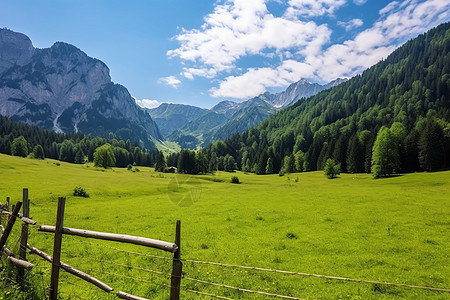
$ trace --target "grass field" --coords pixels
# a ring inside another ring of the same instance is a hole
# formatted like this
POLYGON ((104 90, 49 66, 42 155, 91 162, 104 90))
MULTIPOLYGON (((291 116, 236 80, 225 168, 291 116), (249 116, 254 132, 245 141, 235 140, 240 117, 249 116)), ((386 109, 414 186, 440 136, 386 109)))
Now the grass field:
MULTIPOLYGON (((170 241, 174 241, 175 223, 178 218, 182 223, 182 258, 293 271, 443 288, 450 288, 449 250, 450 244, 450 172, 418 173, 376 180, 367 174, 343 174, 337 179, 329 180, 320 172, 260 176, 249 174, 219 172, 215 175, 193 176, 155 173, 153 169, 142 167, 138 173, 123 169, 101 170, 89 165, 74 165, 50 160, 40 161, 0 155, 0 202, 8 196, 15 202, 22 198, 22 188, 28 188, 31 201, 31 216, 40 224, 55 225, 57 197, 67 197, 64 225, 68 227, 135 235, 170 241), (75 186, 82 186, 90 195, 90 199, 71 196, 75 186), (230 184, 230 178, 237 175, 243 184, 230 184)), ((308 299, 450 299, 450 294, 369 284, 229 268, 185 262, 183 271, 185 276, 239 287, 308 299)), ((62 260, 100 279, 114 288, 152 299, 168 299, 169 289, 161 284, 170 284, 170 277, 132 268, 136 267, 170 273, 172 261, 111 250, 107 247, 169 257, 168 253, 138 246, 68 236, 64 236, 62 260)), ((60 295, 65 299, 116 299, 97 288, 61 271, 60 295)), ((208 285, 183 278, 182 287, 236 299, 268 299, 272 298, 208 285)), ((45 285, 49 285, 51 265, 35 256, 29 256, 29 260, 36 264, 32 279, 39 288, 34 292, 42 297, 45 285)), ((32 228, 29 243, 51 254, 53 245, 52 234, 39 232, 32 228)), ((17 249, 19 225, 8 242, 8 247, 17 249)), ((182 299, 210 299, 186 291, 182 291, 182 299)), ((9 299, 5 293, 0 298, 9 299)))

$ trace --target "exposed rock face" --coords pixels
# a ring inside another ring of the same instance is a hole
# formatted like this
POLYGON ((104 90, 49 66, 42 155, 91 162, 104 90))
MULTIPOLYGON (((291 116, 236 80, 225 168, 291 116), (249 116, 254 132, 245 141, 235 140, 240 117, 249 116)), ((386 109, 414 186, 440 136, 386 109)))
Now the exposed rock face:
POLYGON ((153 148, 152 138, 159 140, 163 139, 158 128, 149 115, 139 108, 125 87, 112 83, 108 67, 101 61, 88 56, 79 49, 72 45, 60 42, 55 43, 52 47, 44 49, 35 49, 25 35, 0 28, 0 114, 10 117, 16 121, 24 122, 46 129, 52 129, 58 132, 75 132, 80 131, 86 134, 105 136, 114 136, 140 143, 144 146, 153 148))
POLYGON ((15 65, 23 65, 29 62, 34 53, 34 48, 30 39, 26 35, 18 33, 5 29, 0 29, 0 73, 6 70, 15 65))

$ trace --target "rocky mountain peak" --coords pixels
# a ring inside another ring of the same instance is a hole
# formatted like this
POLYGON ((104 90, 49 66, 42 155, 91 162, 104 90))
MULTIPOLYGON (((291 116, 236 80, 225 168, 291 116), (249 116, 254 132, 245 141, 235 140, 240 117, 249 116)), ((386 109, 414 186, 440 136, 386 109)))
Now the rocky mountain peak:
POLYGON ((34 53, 34 48, 30 39, 24 34, 15 32, 5 28, 0 29, 0 73, 6 70, 15 65, 22 66, 29 62, 34 53))
POLYGON ((62 42, 57 42, 50 48, 38 49, 34 48, 29 38, 23 34, 4 29, 0 33, 0 114, 10 117, 16 121, 23 122, 46 129, 52 129, 57 132, 75 132, 80 131, 87 134, 106 136, 113 135, 124 140, 128 139, 149 148, 154 147, 152 139, 163 140, 158 128, 149 115, 138 107, 126 88, 111 81, 109 68, 100 60, 90 57, 78 48, 72 45, 62 42))

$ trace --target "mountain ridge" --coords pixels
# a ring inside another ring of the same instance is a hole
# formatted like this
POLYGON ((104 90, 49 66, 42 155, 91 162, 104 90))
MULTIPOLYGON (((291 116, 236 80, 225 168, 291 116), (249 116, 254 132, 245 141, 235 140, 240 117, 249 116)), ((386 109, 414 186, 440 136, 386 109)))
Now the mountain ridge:
POLYGON ((126 88, 111 81, 110 71, 106 64, 100 60, 90 57, 76 46, 62 42, 55 42, 51 47, 42 49, 34 48, 31 41, 26 35, 6 29, 0 29, 0 114, 11 118, 15 121, 27 123, 45 129, 51 129, 57 132, 81 132, 105 137, 114 136, 121 139, 129 139, 148 148, 155 148, 154 141, 164 140, 158 127, 148 114, 138 107, 126 88))
MULTIPOLYGON (((162 127, 171 128, 164 131, 164 135, 168 140, 176 142, 180 144, 187 145, 184 141, 189 140, 190 149, 194 149, 199 146, 208 146, 212 141, 228 138, 234 134, 243 132, 248 128, 256 125, 280 109, 287 107, 300 100, 313 96, 319 92, 339 84, 347 80, 339 78, 329 83, 322 85, 316 83, 312 83, 303 79, 288 86, 284 91, 274 94, 266 92, 243 102, 239 103, 228 100, 221 101, 210 109, 203 109, 203 114, 192 116, 190 120, 179 116, 184 107, 192 110, 193 106, 170 104, 173 111, 177 106, 177 114, 172 113, 162 116, 160 111, 164 109, 167 113, 166 107, 149 109, 147 110, 161 129, 162 127), (176 123, 178 127, 172 125, 176 123)), ((181 114, 188 115, 188 110, 181 114)))

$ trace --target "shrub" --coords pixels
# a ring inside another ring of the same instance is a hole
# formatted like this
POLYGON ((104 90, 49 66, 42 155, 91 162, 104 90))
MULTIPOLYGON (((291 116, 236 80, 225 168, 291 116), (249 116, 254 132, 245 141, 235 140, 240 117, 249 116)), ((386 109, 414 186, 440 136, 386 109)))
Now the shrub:
POLYGON ((242 182, 240 182, 238 177, 237 176, 233 176, 231 179, 231 183, 235 184, 239 184, 242 182))
POLYGON ((297 239, 298 237, 293 233, 290 232, 286 234, 286 237, 290 239, 297 239))
POLYGON ((38 144, 38 145, 35 146, 32 153, 33 154, 33 158, 38 159, 45 159, 44 151, 42 146, 38 144))
POLYGON ((11 155, 16 156, 23 157, 27 157, 28 153, 28 149, 27 142, 23 136, 21 136, 14 139, 11 145, 11 155))
POLYGON ((336 176, 340 174, 340 170, 341 166, 334 160, 330 158, 326 161, 326 163, 324 169, 324 174, 328 177, 326 178, 332 179, 336 177, 336 176))
POLYGON ((127 170, 131 171, 129 170, 132 170, 133 166, 130 164, 128 164, 127 169, 127 170))
POLYGON ((75 187, 73 194, 74 196, 81 197, 89 198, 89 194, 81 187, 77 186, 78 187, 75 187))

